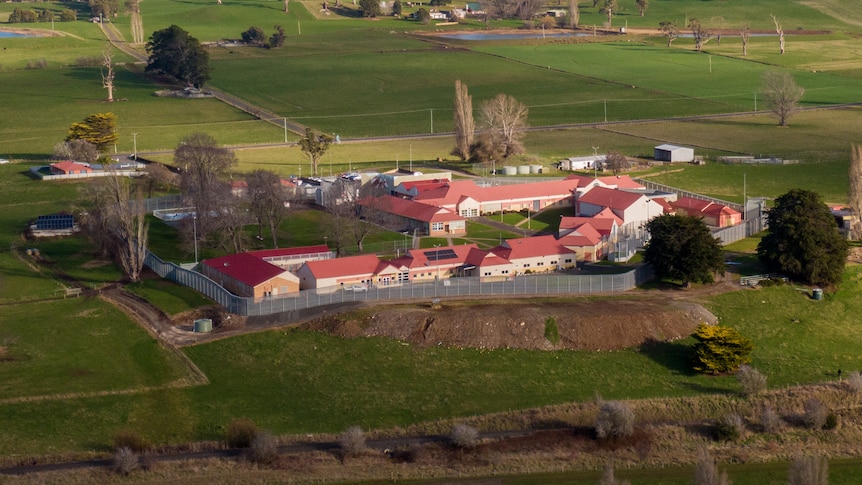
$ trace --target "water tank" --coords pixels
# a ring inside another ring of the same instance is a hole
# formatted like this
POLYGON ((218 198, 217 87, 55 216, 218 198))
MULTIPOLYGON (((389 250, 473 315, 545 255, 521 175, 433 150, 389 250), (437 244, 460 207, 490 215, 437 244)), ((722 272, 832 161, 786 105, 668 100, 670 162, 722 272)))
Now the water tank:
POLYGON ((509 166, 504 166, 503 169, 503 174, 508 176, 509 175, 515 175, 517 172, 515 167, 509 166))
POLYGON ((819 288, 814 288, 812 291, 813 299, 816 300, 822 300, 823 296, 823 290, 819 288))
POLYGON ((530 173, 530 169, 529 165, 521 165, 517 167, 517 173, 520 175, 525 175, 530 173))
POLYGON ((530 165, 530 173, 533 174, 541 174, 543 170, 543 166, 538 164, 534 164, 530 165))
POLYGON ((207 333, 212 331, 212 319, 198 319, 194 321, 194 333, 207 333))

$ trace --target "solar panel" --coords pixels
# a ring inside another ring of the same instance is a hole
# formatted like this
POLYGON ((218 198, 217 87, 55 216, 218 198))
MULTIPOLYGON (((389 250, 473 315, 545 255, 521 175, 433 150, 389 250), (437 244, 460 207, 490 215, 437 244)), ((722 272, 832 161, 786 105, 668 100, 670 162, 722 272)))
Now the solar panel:
POLYGON ((49 215, 38 216, 36 223, 36 228, 39 230, 50 230, 71 229, 74 225, 73 215, 68 214, 53 214, 49 215))
POLYGON ((449 259, 453 259, 457 258, 456 253, 451 249, 442 249, 444 250, 431 251, 425 252, 426 258, 430 261, 436 261, 449 259))

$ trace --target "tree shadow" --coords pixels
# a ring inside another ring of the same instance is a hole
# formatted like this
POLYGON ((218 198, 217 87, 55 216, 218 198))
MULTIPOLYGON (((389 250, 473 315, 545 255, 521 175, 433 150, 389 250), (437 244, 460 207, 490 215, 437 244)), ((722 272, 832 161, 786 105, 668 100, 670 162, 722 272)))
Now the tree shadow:
POLYGON ((650 339, 640 345, 639 352, 678 375, 690 377, 698 374, 692 369, 691 361, 691 346, 678 342, 669 342, 650 339))

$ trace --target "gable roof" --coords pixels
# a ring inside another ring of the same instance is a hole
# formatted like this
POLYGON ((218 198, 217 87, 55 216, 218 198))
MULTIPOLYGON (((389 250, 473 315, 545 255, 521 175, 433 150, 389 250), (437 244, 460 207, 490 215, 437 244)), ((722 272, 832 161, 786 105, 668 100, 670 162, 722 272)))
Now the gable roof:
POLYGON ((462 217, 448 209, 410 200, 388 195, 385 196, 372 198, 371 197, 363 199, 358 203, 362 206, 405 217, 411 219, 426 222, 438 222, 458 220, 464 220, 462 217))
POLYGON ((254 287, 275 277, 288 272, 283 269, 248 253, 239 253, 210 259, 202 261, 201 264, 205 265, 234 279, 254 287))
POLYGON ((407 255, 391 260, 391 264, 396 267, 414 269, 424 267, 428 267, 435 268, 439 266, 459 266, 465 263, 471 251, 479 247, 475 244, 467 244, 424 249, 409 249, 407 255), (442 255, 450 256, 443 259, 439 258, 442 255))
POLYGON ((598 245, 602 240, 602 236, 589 222, 585 222, 577 227, 575 230, 562 237, 559 241, 561 245, 571 247, 586 247, 598 245))
POLYGON ((602 207, 620 210, 625 210, 646 196, 642 194, 633 193, 602 187, 594 187, 587 192, 578 199, 582 203, 586 203, 602 207))
POLYGON ((389 263, 382 261, 374 254, 368 254, 332 259, 306 262, 304 265, 311 273, 316 278, 327 278, 342 277, 354 275, 361 275, 376 274, 381 267, 381 262, 385 268, 389 263))
POLYGON ((606 216, 603 213, 610 210, 606 209, 599 214, 593 217, 562 217, 560 222, 559 231, 561 235, 579 231, 579 228, 587 224, 600 235, 607 236, 611 234, 615 226, 619 226, 622 221, 616 215, 606 216))
POLYGON ((497 255, 510 261, 522 259, 546 256, 568 254, 573 252, 563 246, 553 235, 545 235, 522 238, 507 239, 503 244, 491 250, 497 255))
POLYGON ((85 171, 91 171, 91 168, 87 165, 76 162, 69 160, 65 160, 50 165, 63 172, 78 171, 84 170, 85 171))
POLYGON ((464 263, 478 267, 485 267, 505 265, 511 265, 512 263, 492 251, 490 251, 474 248, 469 253, 464 263))
POLYGON ((695 213, 707 214, 715 216, 741 214, 738 210, 734 209, 723 204, 687 197, 682 197, 674 202, 670 203, 672 207, 685 210, 691 215, 695 213))

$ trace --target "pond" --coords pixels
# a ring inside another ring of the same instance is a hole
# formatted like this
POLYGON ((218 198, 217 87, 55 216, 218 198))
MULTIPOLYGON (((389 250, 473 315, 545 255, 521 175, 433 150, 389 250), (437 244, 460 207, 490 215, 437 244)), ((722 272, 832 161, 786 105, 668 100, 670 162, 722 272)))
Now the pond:
POLYGON ((18 38, 31 37, 35 37, 35 35, 24 33, 17 32, 5 31, 0 30, 0 38, 18 38))

